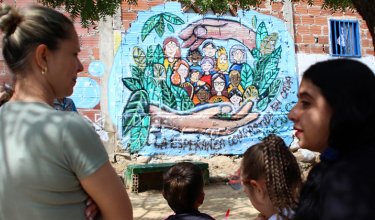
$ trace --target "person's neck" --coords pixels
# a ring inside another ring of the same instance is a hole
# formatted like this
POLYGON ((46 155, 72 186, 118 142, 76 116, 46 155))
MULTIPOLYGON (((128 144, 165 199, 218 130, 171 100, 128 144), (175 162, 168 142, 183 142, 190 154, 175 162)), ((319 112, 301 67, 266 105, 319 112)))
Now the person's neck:
POLYGON ((34 102, 38 102, 45 103, 51 106, 53 106, 53 93, 46 83, 42 83, 42 78, 31 74, 28 75, 22 78, 18 77, 15 83, 15 89, 13 96, 12 95, 11 101, 19 101, 34 102))

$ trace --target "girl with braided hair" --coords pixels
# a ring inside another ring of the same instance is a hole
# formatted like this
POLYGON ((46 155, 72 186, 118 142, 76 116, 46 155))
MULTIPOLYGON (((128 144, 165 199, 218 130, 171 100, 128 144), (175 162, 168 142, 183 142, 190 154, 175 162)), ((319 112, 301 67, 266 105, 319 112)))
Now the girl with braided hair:
POLYGON ((260 213, 257 219, 266 219, 270 220, 285 219, 292 219, 297 203, 299 191, 302 183, 300 170, 297 162, 295 158, 284 143, 283 139, 273 134, 265 138, 262 142, 251 146, 244 154, 241 164, 241 178, 244 186, 244 190, 253 205, 260 213))

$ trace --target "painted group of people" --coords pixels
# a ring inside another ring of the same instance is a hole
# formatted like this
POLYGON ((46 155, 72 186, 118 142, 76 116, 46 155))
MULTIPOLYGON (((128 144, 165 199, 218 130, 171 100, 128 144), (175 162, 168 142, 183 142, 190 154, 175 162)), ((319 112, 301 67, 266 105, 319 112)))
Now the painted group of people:
MULTIPOLYGON (((54 99, 71 95, 79 72, 84 69, 78 57, 80 46, 73 23, 64 15, 52 9, 39 6, 30 6, 21 10, 3 4, 0 8, 0 28, 3 33, 3 57, 15 77, 14 92, 10 100, 0 107, 0 219, 92 219, 98 209, 102 219, 133 219, 133 211, 131 202, 123 185, 110 163, 102 142, 90 125, 79 114, 54 110, 54 99), (87 201, 94 201, 95 208, 87 207, 87 201)), ((375 153, 375 75, 367 66, 357 60, 335 59, 314 64, 305 72, 298 92, 298 101, 289 114, 289 119, 293 121, 300 147, 321 153, 320 161, 311 170, 306 180, 303 184, 296 160, 279 137, 270 135, 257 145, 249 146, 241 163, 241 178, 245 193, 258 211, 260 219, 321 219, 325 220, 340 219, 370 220, 375 214, 375 173, 371 170, 375 153)), ((204 199, 202 176, 193 165, 178 165, 165 174, 163 194, 175 213, 167 219, 213 219, 209 216, 199 213, 198 208, 204 199), (199 174, 195 177, 185 176, 184 180, 194 180, 192 191, 185 191, 185 185, 173 180, 172 170, 182 173, 188 173, 192 170, 199 174), (177 187, 174 192, 170 187, 177 187)))
POLYGON ((227 102, 231 102, 235 107, 239 107, 243 100, 244 89, 241 85, 241 69, 243 64, 246 60, 246 51, 244 46, 239 44, 232 46, 229 52, 230 57, 224 47, 217 47, 214 43, 210 41, 203 44, 202 48, 202 52, 198 49, 188 51, 187 60, 181 59, 180 45, 177 39, 173 37, 169 37, 164 40, 163 45, 165 59, 164 64, 165 69, 171 68, 173 72, 171 76, 171 83, 176 86, 179 86, 185 89, 195 106, 208 103, 227 102), (232 64, 229 67, 229 59, 232 64))

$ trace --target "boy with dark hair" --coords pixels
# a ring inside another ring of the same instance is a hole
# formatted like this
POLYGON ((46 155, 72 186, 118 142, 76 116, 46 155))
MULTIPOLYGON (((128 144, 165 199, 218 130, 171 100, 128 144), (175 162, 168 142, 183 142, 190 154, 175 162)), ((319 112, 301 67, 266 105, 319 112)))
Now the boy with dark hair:
POLYGON ((203 204, 205 193, 204 195, 203 188, 204 184, 203 177, 201 169, 197 166, 191 163, 187 162, 182 162, 173 166, 164 174, 163 179, 163 196, 167 201, 170 207, 176 214, 170 216, 165 220, 215 220, 212 217, 204 213, 198 212, 198 207, 203 204))

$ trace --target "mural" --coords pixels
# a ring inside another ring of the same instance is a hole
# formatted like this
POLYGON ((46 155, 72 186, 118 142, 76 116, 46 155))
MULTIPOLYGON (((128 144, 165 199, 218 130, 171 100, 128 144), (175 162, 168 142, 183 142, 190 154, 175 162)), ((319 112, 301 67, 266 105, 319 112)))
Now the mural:
POLYGON ((100 103, 100 87, 98 83, 93 79, 88 77, 78 77, 75 85, 73 94, 68 98, 74 99, 73 100, 77 108, 93 108, 100 103))
POLYGON ((275 133, 283 137, 288 145, 292 142, 292 125, 287 118, 287 113, 297 101, 296 93, 298 85, 295 64, 294 44, 283 22, 279 19, 252 11, 239 12, 237 17, 201 15, 193 13, 181 13, 181 4, 173 2, 154 7, 150 11, 138 13, 138 19, 124 35, 117 51, 109 80, 109 109, 112 120, 117 127, 124 146, 130 148, 131 152, 138 152, 143 155, 158 154, 180 155, 185 154, 241 154, 251 145, 270 133, 275 133))

